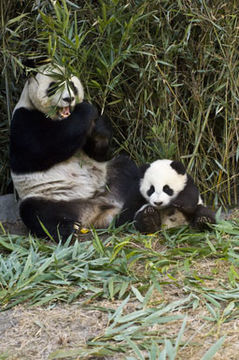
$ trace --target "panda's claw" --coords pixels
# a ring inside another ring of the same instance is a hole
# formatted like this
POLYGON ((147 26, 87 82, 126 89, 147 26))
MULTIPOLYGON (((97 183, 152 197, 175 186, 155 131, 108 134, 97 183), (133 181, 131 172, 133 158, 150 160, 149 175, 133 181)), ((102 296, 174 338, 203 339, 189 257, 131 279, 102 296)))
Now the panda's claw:
POLYGON ((208 217, 204 216, 200 217, 197 219, 197 222, 202 224, 209 223, 213 223, 212 219, 208 217))
POLYGON ((203 216, 201 218, 200 216, 197 220, 197 221, 202 223, 207 222, 207 218, 203 216))
POLYGON ((73 240, 77 240, 82 241, 82 224, 79 222, 75 221, 73 226, 74 232, 73 230, 73 234, 72 236, 73 240))
POLYGON ((153 233, 159 231, 161 227, 161 220, 160 213, 158 209, 150 205, 147 205, 143 210, 138 212, 135 218, 135 225, 136 229, 143 233, 153 233))
POLYGON ((75 231, 79 231, 81 228, 81 223, 77 222, 75 222, 73 226, 73 227, 75 231))
POLYGON ((154 211, 158 211, 154 208, 155 207, 149 206, 147 208, 146 206, 144 213, 150 215, 150 214, 154 214, 156 212, 154 211))

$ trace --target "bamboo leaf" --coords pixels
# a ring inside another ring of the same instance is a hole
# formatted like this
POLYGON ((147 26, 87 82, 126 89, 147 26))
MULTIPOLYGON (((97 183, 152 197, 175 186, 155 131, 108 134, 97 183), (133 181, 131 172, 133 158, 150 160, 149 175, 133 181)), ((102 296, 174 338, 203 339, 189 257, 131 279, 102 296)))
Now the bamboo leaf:
POLYGON ((225 337, 224 336, 220 338, 216 343, 211 346, 209 350, 205 353, 201 360, 211 360, 213 357, 219 350, 223 344, 225 340, 225 337))

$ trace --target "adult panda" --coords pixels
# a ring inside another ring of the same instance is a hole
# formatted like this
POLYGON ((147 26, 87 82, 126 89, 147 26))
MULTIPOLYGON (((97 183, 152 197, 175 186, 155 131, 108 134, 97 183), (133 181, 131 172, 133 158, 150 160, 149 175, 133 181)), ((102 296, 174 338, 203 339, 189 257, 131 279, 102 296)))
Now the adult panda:
POLYGON ((111 128, 104 116, 99 116, 95 106, 83 101, 84 93, 80 80, 75 76, 67 74, 65 69, 58 66, 48 65, 41 68, 38 73, 27 81, 13 113, 10 131, 10 163, 12 179, 20 199, 20 215, 23 221, 30 231, 39 237, 46 237, 46 232, 55 239, 66 240, 70 235, 81 227, 93 226, 97 228, 104 228, 108 226, 115 215, 119 214, 129 193, 134 186, 138 176, 138 170, 135 164, 126 156, 119 156, 111 160, 107 160, 107 154, 111 137, 111 128))
POLYGON ((135 191, 130 193, 118 220, 118 226, 130 220, 134 222, 137 230, 148 233, 155 232, 162 228, 170 228, 182 225, 189 225, 200 230, 208 229, 208 223, 215 224, 215 215, 213 211, 204 205, 198 189, 192 178, 187 172, 183 164, 179 161, 165 159, 153 161, 153 163, 144 165, 141 169, 141 173, 138 188, 134 188, 135 191))

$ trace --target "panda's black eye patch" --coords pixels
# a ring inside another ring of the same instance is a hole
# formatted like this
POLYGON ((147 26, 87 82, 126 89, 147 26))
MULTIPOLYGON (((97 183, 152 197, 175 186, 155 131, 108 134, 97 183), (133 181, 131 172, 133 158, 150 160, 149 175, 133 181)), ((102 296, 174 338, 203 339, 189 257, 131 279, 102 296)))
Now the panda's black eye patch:
POLYGON ((168 185, 166 185, 163 187, 163 191, 170 196, 172 196, 174 192, 168 185))
POLYGON ((70 86, 70 87, 72 90, 75 96, 76 95, 78 94, 78 91, 76 87, 72 81, 71 80, 69 84, 70 86))
POLYGON ((54 95, 57 91, 58 90, 58 86, 56 82, 51 82, 47 90, 47 96, 50 97, 54 95))
POLYGON ((155 192, 155 188, 152 184, 149 189, 147 191, 147 195, 150 196, 155 192))

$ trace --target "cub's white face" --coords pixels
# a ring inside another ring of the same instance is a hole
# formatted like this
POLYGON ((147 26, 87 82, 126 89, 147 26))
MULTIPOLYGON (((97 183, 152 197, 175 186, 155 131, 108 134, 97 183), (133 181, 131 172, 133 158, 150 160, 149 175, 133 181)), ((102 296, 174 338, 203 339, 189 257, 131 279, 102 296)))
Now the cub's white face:
POLYGON ((140 191, 144 198, 154 207, 163 208, 169 205, 185 187, 187 182, 187 176, 186 172, 183 174, 178 173, 171 165, 174 162, 171 160, 164 159, 162 160, 158 160, 152 163, 146 171, 142 180, 140 184, 140 191))
POLYGON ((64 68, 57 66, 48 65, 41 68, 40 69, 36 76, 29 79, 25 85, 20 99, 15 109, 22 106, 31 109, 39 110, 51 118, 60 120, 69 116, 71 111, 73 110, 76 104, 82 102, 84 97, 84 93, 82 85, 79 79, 74 75, 67 76, 64 68))

